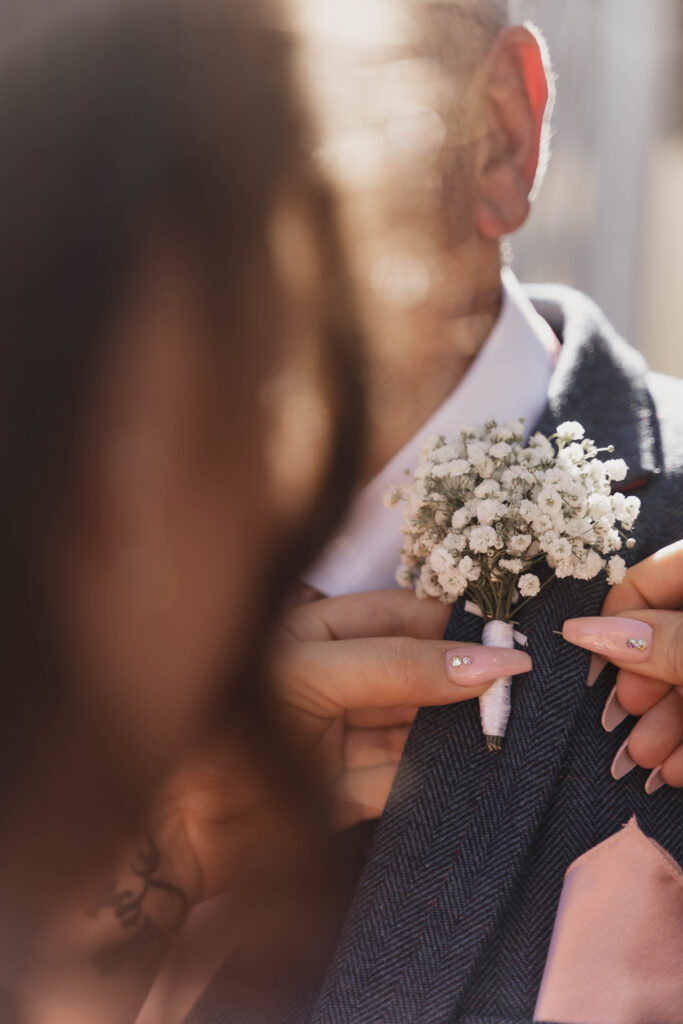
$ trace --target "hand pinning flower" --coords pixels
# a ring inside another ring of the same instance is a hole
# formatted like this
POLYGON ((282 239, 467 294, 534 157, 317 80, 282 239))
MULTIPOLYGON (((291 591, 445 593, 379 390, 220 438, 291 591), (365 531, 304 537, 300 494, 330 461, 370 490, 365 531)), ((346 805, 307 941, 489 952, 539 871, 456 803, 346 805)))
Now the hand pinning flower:
MULTIPOLYGON (((624 480, 628 468, 622 459, 599 460, 598 456, 613 449, 598 449, 579 422, 564 422, 550 438, 536 432, 525 444, 522 422, 501 425, 491 421, 482 428, 463 428, 454 442, 437 435, 428 439, 422 449, 419 464, 407 486, 392 488, 385 500, 402 508, 405 539, 397 579, 401 586, 413 587, 419 597, 434 597, 450 605, 465 595, 477 604, 488 624, 497 624, 487 635, 495 636, 494 645, 511 645, 512 615, 555 577, 591 580, 604 570, 610 585, 623 581, 627 565, 617 552, 635 543, 628 536, 641 509, 638 498, 611 493, 612 483, 624 480), (543 585, 535 570, 545 562, 553 572, 543 585)), ((501 680, 481 699, 483 728, 490 747, 500 749, 509 714, 510 680, 501 680)))

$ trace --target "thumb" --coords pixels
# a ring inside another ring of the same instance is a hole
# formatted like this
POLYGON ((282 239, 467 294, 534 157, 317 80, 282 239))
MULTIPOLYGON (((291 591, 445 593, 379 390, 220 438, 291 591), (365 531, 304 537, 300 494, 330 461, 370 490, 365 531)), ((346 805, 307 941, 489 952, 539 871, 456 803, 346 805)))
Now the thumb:
POLYGON ((420 706, 443 705, 480 696, 496 678, 529 672, 533 664, 525 652, 442 641, 417 640, 409 637, 391 637, 291 644, 281 651, 276 671, 281 695, 294 708, 326 718, 334 718, 348 710, 369 707, 420 706))

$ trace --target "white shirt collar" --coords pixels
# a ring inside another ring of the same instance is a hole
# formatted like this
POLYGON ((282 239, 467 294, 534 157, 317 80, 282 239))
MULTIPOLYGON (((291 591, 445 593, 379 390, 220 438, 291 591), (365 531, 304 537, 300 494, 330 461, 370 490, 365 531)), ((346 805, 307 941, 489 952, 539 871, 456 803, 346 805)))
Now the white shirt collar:
POLYGON ((464 424, 480 424, 490 419, 502 421, 524 418, 529 428, 533 427, 545 407, 549 384, 559 352, 559 344, 551 329, 535 310, 510 269, 502 272, 503 295, 501 312, 486 342, 463 379, 424 425, 357 496, 353 502, 345 524, 304 578, 306 583, 327 596, 394 587, 402 538, 400 531, 401 510, 384 508, 383 497, 389 488, 402 482, 406 470, 412 470, 417 466, 420 448, 425 438, 433 433, 451 436, 464 424))

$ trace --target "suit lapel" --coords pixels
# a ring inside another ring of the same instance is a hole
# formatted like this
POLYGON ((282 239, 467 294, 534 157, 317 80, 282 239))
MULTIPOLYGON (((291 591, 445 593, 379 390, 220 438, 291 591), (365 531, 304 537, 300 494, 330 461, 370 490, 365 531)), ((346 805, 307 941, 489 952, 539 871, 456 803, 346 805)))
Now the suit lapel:
MULTIPOLYGON (((607 590, 604 580, 552 582, 544 596, 521 611, 520 628, 527 636, 535 670, 515 685, 513 714, 502 756, 490 755, 483 747, 476 702, 420 712, 335 957, 312 1018, 313 1024, 410 1024, 440 1024, 453 1017, 523 868, 564 761, 577 714, 585 697, 589 656, 555 635, 567 617, 598 614, 607 590)), ((661 464, 660 445, 642 359, 615 337, 593 304, 574 293, 556 289, 531 296, 563 341, 563 350, 539 429, 550 434, 562 419, 579 419, 600 445, 613 444, 631 468, 626 486, 646 481, 661 464)), ((447 639, 480 641, 482 622, 456 605, 446 635, 447 639)))

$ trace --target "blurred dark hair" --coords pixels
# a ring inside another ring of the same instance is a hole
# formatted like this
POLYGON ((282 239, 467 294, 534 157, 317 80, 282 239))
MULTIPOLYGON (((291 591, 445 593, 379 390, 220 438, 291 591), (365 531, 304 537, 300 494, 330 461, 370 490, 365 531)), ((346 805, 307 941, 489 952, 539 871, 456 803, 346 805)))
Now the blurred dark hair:
MULTIPOLYGON (((95 382, 111 341, 110 324, 154 234, 178 245, 200 280, 215 326, 247 322, 251 330, 219 332, 236 383, 224 412, 239 430, 239 388, 256 387, 275 354, 279 301, 269 266, 267 231, 275 198, 285 186, 299 198, 311 217, 321 269, 320 332, 328 374, 333 433, 329 465, 306 514, 279 543, 263 604, 265 626, 271 622, 286 590, 317 551, 344 508, 357 469, 362 418, 356 327, 336 234, 331 198, 309 163, 307 127, 291 82, 290 57, 284 36, 268 28, 263 4, 254 0, 21 0, 1 6, 0 21, 0 474, 3 496, 0 502, 0 686, 0 770, 3 829, 17 783, 31 777, 32 758, 50 727, 68 749, 74 725, 57 669, 56 646, 44 597, 46 557, 73 505, 75 468, 95 382), (255 267, 261 267, 263 288, 247 287, 255 267)), ((264 622, 245 641, 243 661, 226 686, 226 700, 236 709, 274 775, 289 755, 270 708, 260 659, 264 622)))

